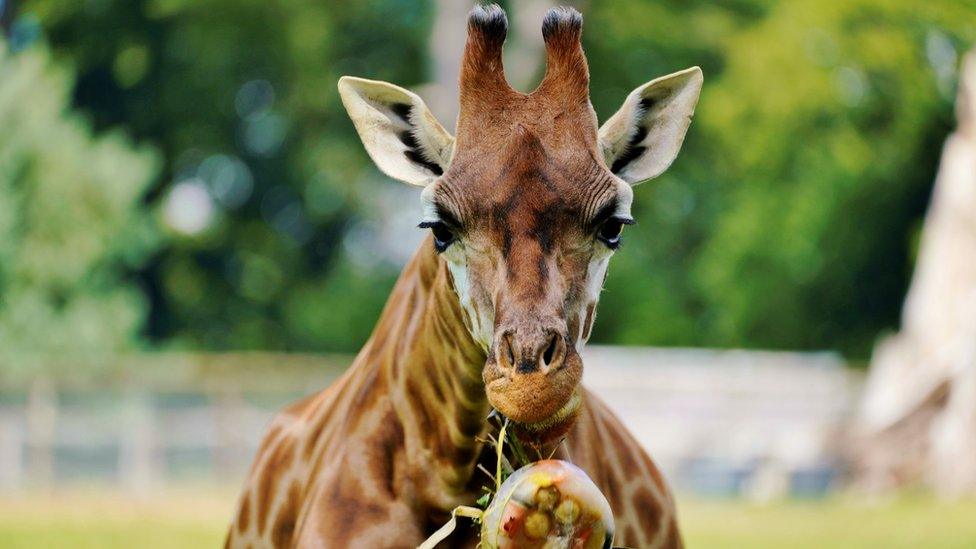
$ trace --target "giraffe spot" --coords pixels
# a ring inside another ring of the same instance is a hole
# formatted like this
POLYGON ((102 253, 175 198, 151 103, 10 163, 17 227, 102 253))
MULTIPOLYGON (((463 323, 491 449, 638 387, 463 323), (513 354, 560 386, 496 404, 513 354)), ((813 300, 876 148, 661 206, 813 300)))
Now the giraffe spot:
POLYGON ((416 414, 416 418, 418 431, 429 435, 433 429, 429 418, 426 411, 428 407, 418 386, 408 379, 404 385, 405 389, 404 395, 409 403, 410 407, 416 414))
POLYGON ((290 545, 291 543, 299 508, 301 503, 301 486, 298 481, 294 481, 290 486, 287 497, 280 508, 274 522, 271 533, 271 538, 275 547, 285 547, 290 545))
MULTIPOLYGON (((619 483, 616 477, 613 472, 609 472, 606 476, 606 491, 608 496, 619 496, 621 492, 619 483)), ((612 498, 616 500, 616 497, 612 498)))
POLYGON ((665 542, 665 547, 681 547, 682 545, 680 541, 681 537, 674 519, 668 521, 667 526, 667 532, 664 538, 665 542))
POLYGON ((449 383, 449 380, 446 380, 446 374, 441 370, 436 370, 430 374, 431 377, 429 387, 432 392, 431 397, 433 398, 433 402, 450 402, 446 397, 443 386, 444 383, 449 383))
POLYGON ((639 467, 633 455, 634 444, 623 436, 623 428, 618 422, 608 422, 606 431, 610 438, 611 447, 617 449, 617 463, 623 470, 625 476, 630 477, 640 474, 639 467))
POLYGON ((379 431, 377 435, 378 441, 376 445, 380 451, 378 459, 370 460, 370 465, 377 479, 384 481, 383 487, 391 496, 394 492, 394 484, 395 480, 392 467, 398 453, 404 446, 404 435, 403 428, 394 411, 392 407, 383 414, 379 431))
POLYGON ((618 544, 619 543, 627 545, 633 545, 637 544, 640 539, 639 533, 633 525, 629 523, 623 533, 624 534, 622 539, 616 540, 618 544))
POLYGON ((388 510, 386 506, 372 501, 364 501, 361 481, 354 475, 347 475, 335 480, 332 488, 328 493, 327 506, 328 512, 324 513, 318 527, 320 534, 331 542, 332 546, 339 547, 352 547, 350 538, 366 526, 379 524, 388 519, 388 510))
POLYGON ((659 502, 652 492, 645 486, 641 486, 633 493, 632 502, 635 508, 643 518, 652 516, 656 517, 660 516, 662 510, 659 502))
POLYGON ((251 492, 249 491, 244 495, 237 519, 237 525, 238 531, 242 534, 246 532, 249 526, 251 517, 251 492))
POLYGON ((378 396, 383 393, 382 385, 383 381, 380 375, 380 368, 370 368, 366 373, 353 400, 350 406, 351 410, 361 411, 370 409, 373 403, 378 396))
POLYGON ((265 435, 262 441, 262 443, 255 457, 255 463, 259 463, 265 457, 276 441, 279 435, 282 431, 282 427, 279 425, 273 425, 265 435))
POLYGON ((312 430, 306 438, 305 438, 303 450, 303 456, 306 461, 310 459, 312 454, 318 443, 322 433, 328 421, 327 421, 330 414, 322 418, 318 418, 312 430))
POLYGON ((295 440, 290 437, 281 441, 269 456, 267 461, 264 465, 263 474, 258 487, 258 532, 263 533, 267 525, 268 515, 274 500, 275 491, 280 478, 291 464, 295 451, 295 440))

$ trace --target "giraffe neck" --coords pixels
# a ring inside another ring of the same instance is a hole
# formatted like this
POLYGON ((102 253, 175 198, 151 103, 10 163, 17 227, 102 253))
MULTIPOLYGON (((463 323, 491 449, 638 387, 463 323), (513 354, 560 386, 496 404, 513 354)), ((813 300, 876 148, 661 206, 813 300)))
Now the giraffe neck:
POLYGON ((368 363, 379 364, 389 390, 390 402, 402 427, 409 478, 414 478, 421 496, 434 506, 452 508, 468 487, 483 445, 477 441, 487 428, 486 416, 489 409, 481 373, 487 356, 465 327, 462 311, 445 262, 437 256, 428 237, 405 268, 390 297, 367 347, 368 363))

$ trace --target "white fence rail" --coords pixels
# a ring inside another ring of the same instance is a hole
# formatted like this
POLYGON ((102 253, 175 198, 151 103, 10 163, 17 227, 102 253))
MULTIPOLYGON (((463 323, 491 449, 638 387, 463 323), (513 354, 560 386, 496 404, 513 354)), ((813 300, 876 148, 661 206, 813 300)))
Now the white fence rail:
POLYGON ((584 382, 612 407, 679 488, 711 494, 746 494, 760 499, 787 494, 818 495, 833 487, 844 472, 840 442, 860 390, 862 375, 845 368, 840 356, 830 353, 785 353, 779 352, 595 347, 584 352, 584 382))
MULTIPOLYGON (((0 387, 0 490, 13 490, 67 483, 112 483, 134 492, 146 491, 163 482, 239 482, 245 471, 270 416, 285 403, 326 386, 342 370, 334 358, 224 355, 200 359, 180 355, 172 359, 182 373, 164 382, 147 380, 93 384, 53 383, 48 376, 20 386, 0 387), (194 360, 218 364, 215 368, 197 369, 194 360)), ((849 415, 861 381, 835 355, 730 351, 594 347, 585 351, 585 383, 618 413, 678 487, 699 492, 769 496, 787 493, 820 493, 828 488, 841 470, 835 436, 849 415)), ((153 361, 167 363, 167 357, 156 356, 153 361)))

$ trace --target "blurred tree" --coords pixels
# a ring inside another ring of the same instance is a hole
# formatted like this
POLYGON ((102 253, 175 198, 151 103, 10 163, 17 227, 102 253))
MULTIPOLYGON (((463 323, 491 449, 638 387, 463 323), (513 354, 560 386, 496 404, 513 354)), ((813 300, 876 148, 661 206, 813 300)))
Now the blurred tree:
MULTIPOLYGON (((579 3, 587 20, 584 38, 591 65, 594 106, 605 120, 631 89, 653 77, 696 64, 706 71, 705 91, 683 152, 668 174, 637 189, 636 214, 641 225, 632 229, 611 270, 593 340, 612 343, 841 349, 854 356, 865 356, 878 331, 894 325, 910 271, 912 242, 929 193, 941 142, 950 127, 956 53, 976 38, 976 12, 969 1, 833 0, 591 0, 579 3)), ((126 124, 137 138, 158 144, 168 166, 149 197, 159 207, 172 240, 141 274, 152 304, 150 334, 158 340, 205 348, 280 348, 353 351, 364 341, 396 275, 396 263, 371 257, 390 236, 374 221, 406 206, 378 208, 373 196, 398 187, 376 176, 339 104, 334 84, 341 74, 355 74, 413 86, 426 81, 432 6, 424 0, 311 1, 155 0, 97 0, 82 2, 28 0, 18 6, 21 17, 38 17, 59 54, 72 60, 79 72, 75 103, 90 112, 98 128, 126 124)))
POLYGON ((717 193, 729 200, 716 217, 711 237, 696 260, 694 281, 710 305, 709 326, 714 342, 731 345, 817 347, 828 344, 865 357, 880 329, 895 325, 910 276, 914 242, 935 176, 942 143, 952 127, 952 101, 958 51, 964 51, 976 38, 976 11, 971 3, 857 0, 841 2, 804 1, 779 4, 766 21, 731 41, 729 61, 721 88, 713 91, 703 124, 722 151, 722 181, 717 193))
POLYGON ((154 223, 141 201, 158 168, 158 156, 148 149, 135 150, 123 135, 116 131, 94 138, 89 123, 69 110, 72 81, 65 70, 53 66, 45 48, 37 46, 13 55, 0 39, 0 249, 0 347, 8 357, 19 352, 68 354, 126 350, 137 346, 147 311, 147 302, 131 275, 159 243, 154 223))
POLYGON ((358 142, 337 97, 336 82, 343 73, 386 79, 409 85, 424 80, 429 16, 425 2, 408 0, 310 1, 171 0, 74 2, 37 0, 23 3, 20 11, 38 15, 58 52, 79 67, 76 103, 90 112, 99 127, 125 122, 137 137, 157 144, 166 156, 167 168, 150 198, 159 205, 173 241, 142 273, 153 303, 151 337, 180 345, 210 348, 272 348, 355 351, 366 338, 397 273, 398 265, 378 260, 367 269, 355 268, 343 245, 348 227, 369 228, 372 212, 362 209, 363 199, 389 183, 378 178, 358 142))
POLYGON ((915 232, 926 205, 943 139, 949 131, 957 51, 976 40, 976 9, 956 1, 913 2, 868 0, 771 2, 745 0, 724 2, 593 3, 588 26, 589 52, 599 51, 600 61, 594 60, 594 83, 615 86, 612 102, 602 92, 594 97, 599 112, 606 117, 627 90, 648 77, 693 64, 703 64, 707 82, 688 142, 674 168, 657 182, 637 190, 638 226, 611 271, 598 336, 620 342, 788 348, 839 348, 854 356, 866 356, 879 331, 894 325, 908 281, 915 232))

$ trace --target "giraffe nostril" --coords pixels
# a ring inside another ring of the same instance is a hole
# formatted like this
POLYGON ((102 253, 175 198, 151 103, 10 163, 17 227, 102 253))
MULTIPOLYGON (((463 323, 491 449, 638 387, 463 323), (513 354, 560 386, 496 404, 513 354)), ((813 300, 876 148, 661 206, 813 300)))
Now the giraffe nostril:
POLYGON ((500 345, 500 355, 499 360, 503 363, 502 366, 506 368, 511 368, 515 366, 516 362, 513 349, 514 346, 510 334, 505 334, 502 338, 500 345))
POLYGON ((566 346, 564 337, 558 332, 553 330, 546 330, 544 338, 535 339, 526 347, 517 347, 528 343, 520 340, 514 332, 503 333, 498 342, 495 352, 496 362, 501 369, 511 373, 527 374, 539 371, 546 373, 560 369, 563 364, 566 353, 566 346))
POLYGON ((557 335, 552 335, 550 339, 549 343, 547 347, 543 352, 542 361, 544 365, 552 365, 557 350, 559 338, 557 335))
POLYGON ((511 336, 506 336, 506 351, 507 355, 508 363, 514 365, 516 361, 513 350, 514 346, 511 340, 511 336))

